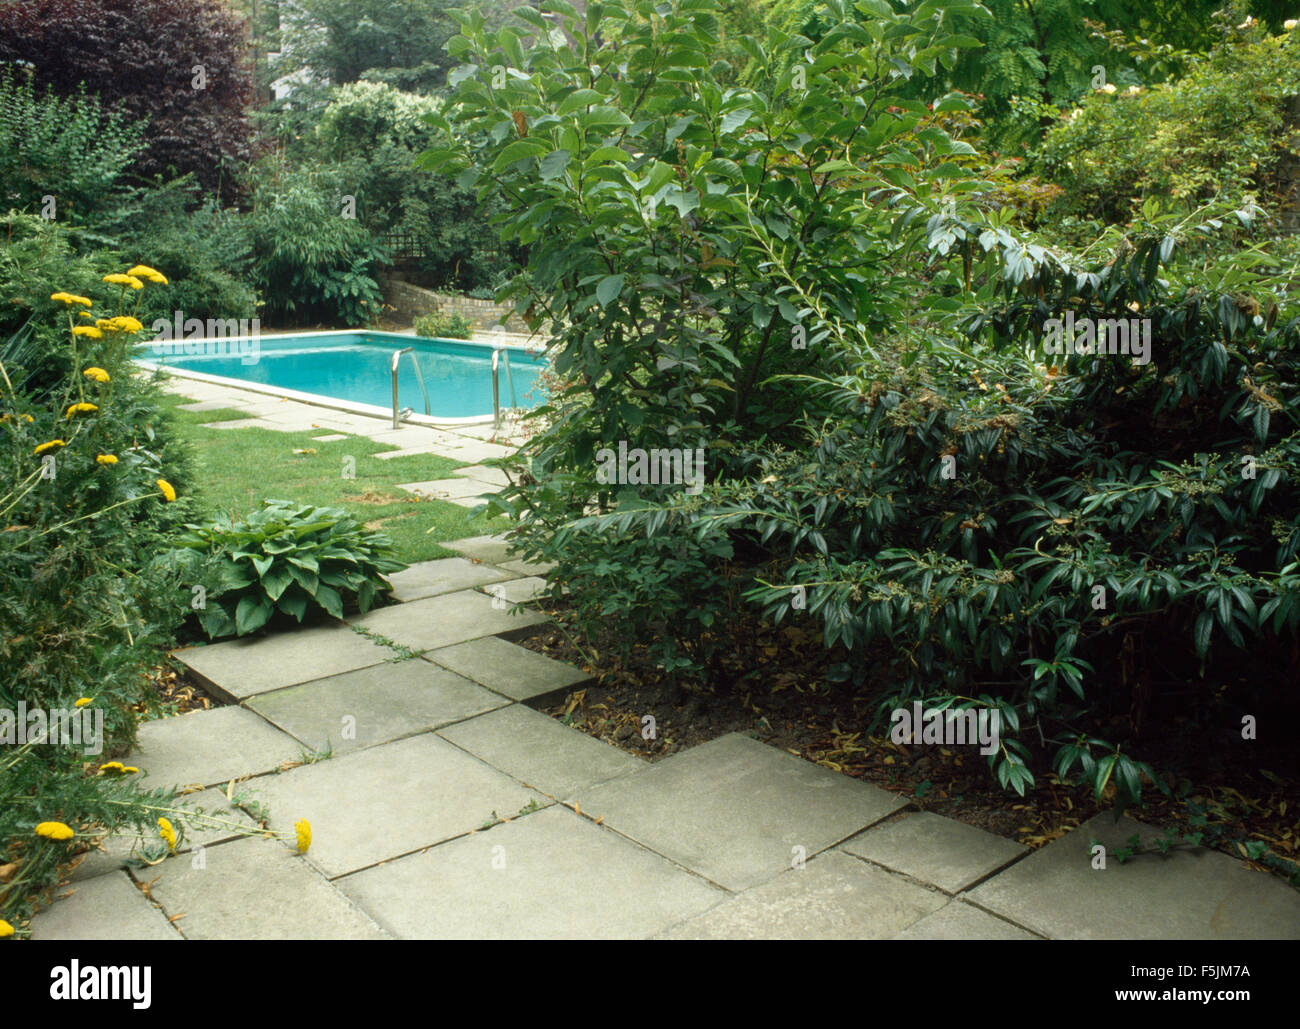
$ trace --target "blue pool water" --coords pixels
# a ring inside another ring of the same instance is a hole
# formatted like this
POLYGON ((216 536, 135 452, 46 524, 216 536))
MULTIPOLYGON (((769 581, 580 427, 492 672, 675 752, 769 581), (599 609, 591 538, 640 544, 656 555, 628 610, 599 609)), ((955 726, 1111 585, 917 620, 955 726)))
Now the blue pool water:
MULTIPOLYGON (((436 418, 491 417, 492 408, 491 346, 378 332, 181 341, 141 344, 139 359, 160 365, 387 409, 392 407, 391 363, 393 352, 411 345, 415 353, 402 355, 399 364, 399 406, 424 414, 424 402, 412 361, 417 359, 429 396, 431 415, 436 418)), ((510 375, 502 360, 499 377, 501 407, 533 408, 545 400, 535 383, 546 362, 543 357, 513 346, 508 348, 510 375)))

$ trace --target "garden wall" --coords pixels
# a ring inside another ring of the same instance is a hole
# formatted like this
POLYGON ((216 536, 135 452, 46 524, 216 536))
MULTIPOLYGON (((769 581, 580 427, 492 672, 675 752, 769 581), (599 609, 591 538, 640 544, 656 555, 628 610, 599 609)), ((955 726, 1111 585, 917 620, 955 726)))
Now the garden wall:
POLYGON ((392 316, 401 320, 410 321, 437 308, 448 314, 458 314, 466 318, 476 330, 487 330, 502 324, 507 331, 528 332, 527 327, 519 317, 512 313, 512 305, 496 303, 490 300, 436 292, 414 285, 395 275, 388 275, 381 279, 385 304, 393 309, 392 316))

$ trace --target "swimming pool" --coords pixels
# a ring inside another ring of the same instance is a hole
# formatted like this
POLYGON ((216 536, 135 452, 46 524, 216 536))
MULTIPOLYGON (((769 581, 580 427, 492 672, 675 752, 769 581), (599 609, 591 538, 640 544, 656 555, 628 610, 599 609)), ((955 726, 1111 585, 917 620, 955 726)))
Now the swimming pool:
POLYGON ((346 330, 326 332, 156 341, 140 344, 139 362, 147 368, 161 367, 185 377, 225 384, 362 413, 392 417, 392 362, 394 353, 410 346, 414 351, 398 358, 398 406, 416 412, 411 421, 451 424, 487 421, 493 418, 491 357, 495 348, 506 352, 499 372, 500 406, 530 409, 545 400, 535 382, 546 364, 541 354, 517 345, 431 339, 380 331, 346 330), (416 361, 429 396, 429 418, 424 418, 425 403, 415 368, 416 361))

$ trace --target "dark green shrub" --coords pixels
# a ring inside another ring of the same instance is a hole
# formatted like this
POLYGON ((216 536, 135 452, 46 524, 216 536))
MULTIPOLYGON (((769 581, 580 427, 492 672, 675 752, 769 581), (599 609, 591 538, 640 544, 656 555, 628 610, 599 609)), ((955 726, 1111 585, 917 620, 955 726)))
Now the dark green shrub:
POLYGON ((206 526, 190 525, 177 542, 194 554, 184 562, 191 583, 206 585, 205 603, 196 614, 201 625, 211 638, 252 633, 263 627, 277 611, 300 621, 325 613, 341 619, 347 606, 367 611, 392 588, 382 576, 407 566, 391 557, 392 545, 384 534, 367 531, 362 524, 342 510, 299 505, 289 501, 268 500, 244 522, 206 526))

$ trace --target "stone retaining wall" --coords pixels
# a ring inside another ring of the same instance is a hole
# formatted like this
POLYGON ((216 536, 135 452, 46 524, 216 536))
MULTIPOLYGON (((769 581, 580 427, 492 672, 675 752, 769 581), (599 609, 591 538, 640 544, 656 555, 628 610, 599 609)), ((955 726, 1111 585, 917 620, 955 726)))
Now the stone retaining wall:
POLYGON ((500 325, 513 332, 528 332, 527 327, 518 316, 512 313, 512 305, 496 303, 490 300, 436 292, 411 284, 398 277, 390 275, 381 279, 385 303, 394 310, 390 314, 399 319, 409 321, 438 309, 448 314, 458 314, 466 318, 476 330, 485 331, 500 325))

